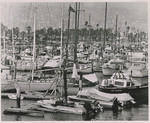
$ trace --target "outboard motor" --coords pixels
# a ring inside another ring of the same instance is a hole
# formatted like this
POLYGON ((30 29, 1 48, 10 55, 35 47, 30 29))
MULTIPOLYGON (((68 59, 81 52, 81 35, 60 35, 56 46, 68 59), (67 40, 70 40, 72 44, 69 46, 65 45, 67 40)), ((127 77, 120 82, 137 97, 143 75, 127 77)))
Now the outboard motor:
POLYGON ((93 119, 102 111, 103 111, 102 105, 101 107, 98 101, 95 101, 91 103, 89 102, 85 102, 83 106, 84 106, 85 110, 85 114, 84 112, 83 115, 82 114, 84 120, 89 120, 93 119))

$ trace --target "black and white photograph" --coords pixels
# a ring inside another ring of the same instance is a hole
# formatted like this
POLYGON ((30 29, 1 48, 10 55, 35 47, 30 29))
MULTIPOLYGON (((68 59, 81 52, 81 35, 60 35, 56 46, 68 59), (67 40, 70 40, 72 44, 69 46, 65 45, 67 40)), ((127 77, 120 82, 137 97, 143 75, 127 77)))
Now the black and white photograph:
POLYGON ((149 47, 148 49, 149 21, 148 11, 149 9, 149 0, 134 0, 122 1, 89 1, 83 0, 79 1, 41 1, 5 0, 0 2, 0 19, 1 25, 0 29, 1 51, 1 79, 1 121, 100 121, 140 121, 149 122, 149 101, 148 56, 149 47))

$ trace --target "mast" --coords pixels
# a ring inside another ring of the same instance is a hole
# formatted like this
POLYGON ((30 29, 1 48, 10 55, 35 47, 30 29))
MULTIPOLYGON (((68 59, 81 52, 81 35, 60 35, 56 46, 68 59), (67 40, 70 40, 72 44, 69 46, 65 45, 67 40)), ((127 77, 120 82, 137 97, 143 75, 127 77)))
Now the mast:
POLYGON ((34 76, 33 73, 34 75, 34 69, 35 55, 36 48, 35 35, 35 31, 36 25, 35 21, 36 17, 36 6, 34 9, 34 31, 33 44, 33 51, 32 64, 33 62, 32 71, 32 81, 34 76))
POLYGON ((78 10, 78 22, 77 26, 78 24, 78 30, 79 28, 79 22, 80 10, 80 3, 79 1, 78 10))
POLYGON ((118 19, 118 15, 116 15, 116 24, 115 35, 115 39, 116 39, 115 43, 115 47, 116 47, 117 41, 117 25, 118 19))
MULTIPOLYGON (((15 66, 16 68, 15 63, 15 54, 14 49, 15 51, 14 39, 14 35, 13 26, 12 29, 12 41, 13 53, 13 78, 12 78, 14 82, 15 76, 15 66)), ((12 17, 12 21, 13 23, 13 19, 12 17)), ((13 25, 13 24, 12 23, 12 25, 13 25)))
MULTIPOLYGON (((4 56, 6 52, 6 27, 4 25, 4 56)), ((6 2, 5 4, 5 23, 6 21, 6 2)), ((4 62, 4 64, 5 64, 5 63, 4 62)))
POLYGON ((75 44, 74 51, 74 63, 76 63, 77 59, 77 46, 78 36, 77 32, 78 34, 77 26, 78 28, 77 21, 77 3, 76 1, 76 5, 75 16, 75 39, 74 46, 75 44))
POLYGON ((61 54, 60 59, 61 64, 62 63, 63 53, 63 36, 64 24, 64 20, 63 15, 64 17, 63 8, 63 2, 62 5, 62 10, 61 23, 61 49, 60 54, 61 52, 60 56, 61 54))
POLYGON ((5 32, 6 30, 4 25, 4 56, 6 52, 6 36, 5 32))
POLYGON ((91 43, 90 38, 91 33, 90 35, 91 32, 90 32, 91 20, 90 13, 89 16, 89 43, 91 43))
POLYGON ((68 16, 68 38, 66 44, 66 63, 68 60, 68 45, 70 37, 70 31, 69 33, 70 25, 70 12, 71 14, 70 7, 72 6, 69 6, 68 13, 69 11, 68 16))
POLYGON ((103 49, 105 52, 105 47, 106 35, 106 27, 107 15, 107 3, 106 1, 105 8, 105 17, 104 30, 104 36, 103 49))

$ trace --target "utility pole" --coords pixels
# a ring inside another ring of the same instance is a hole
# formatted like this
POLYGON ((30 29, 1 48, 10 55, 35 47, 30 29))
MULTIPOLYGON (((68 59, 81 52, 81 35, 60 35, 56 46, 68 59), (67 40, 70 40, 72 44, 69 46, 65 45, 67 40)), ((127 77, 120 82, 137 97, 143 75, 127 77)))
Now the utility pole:
POLYGON ((107 16, 107 3, 106 1, 105 8, 105 17, 104 30, 104 36, 103 49, 105 52, 105 47, 106 35, 106 28, 107 16))

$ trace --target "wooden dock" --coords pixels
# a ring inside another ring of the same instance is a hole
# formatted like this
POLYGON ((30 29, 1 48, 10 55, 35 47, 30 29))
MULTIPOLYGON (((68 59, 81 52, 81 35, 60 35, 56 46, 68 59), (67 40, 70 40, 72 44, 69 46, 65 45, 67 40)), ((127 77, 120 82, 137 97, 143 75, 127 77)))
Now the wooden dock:
POLYGON ((44 112, 42 111, 36 111, 24 108, 19 108, 11 107, 13 108, 8 108, 3 111, 4 114, 15 114, 24 115, 36 117, 44 117, 44 112))
MULTIPOLYGON (((36 95, 32 94, 21 94, 22 99, 25 100, 47 100, 53 98, 54 98, 54 96, 46 95, 46 96, 39 94, 34 94, 36 95)), ((1 98, 6 99, 10 99, 10 97, 12 94, 15 95, 17 94, 9 93, 1 93, 1 98)))

